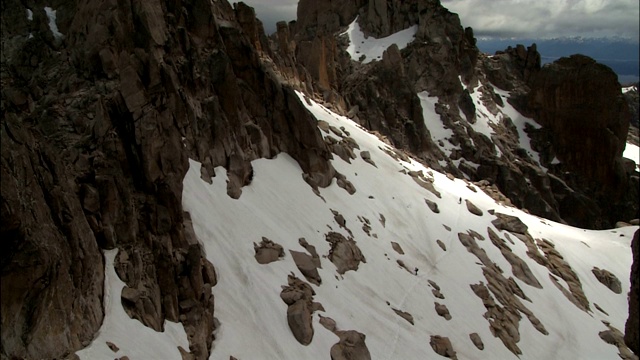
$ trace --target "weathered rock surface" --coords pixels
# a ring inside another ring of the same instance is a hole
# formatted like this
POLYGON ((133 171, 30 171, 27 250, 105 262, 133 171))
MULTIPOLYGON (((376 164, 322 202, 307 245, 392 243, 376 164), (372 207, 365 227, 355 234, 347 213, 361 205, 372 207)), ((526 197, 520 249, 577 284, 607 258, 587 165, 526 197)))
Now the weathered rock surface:
POLYGON ((465 199, 466 206, 468 211, 473 214, 477 216, 481 216, 483 215, 483 211, 477 207, 477 206, 467 199, 465 199))
POLYGON ((556 250, 554 245, 547 240, 544 239, 535 241, 544 254, 547 260, 546 265, 550 272, 550 277, 554 282, 554 284, 560 288, 565 296, 578 307, 586 312, 590 310, 589 302, 582 288, 581 282, 578 276, 573 270, 569 264, 565 261, 563 256, 556 250), (564 280, 567 284, 569 288, 568 291, 551 275, 552 274, 564 280))
POLYGON ((371 355, 365 343, 366 337, 365 335, 354 330, 349 330, 347 331, 336 331, 335 333, 339 336, 340 340, 338 343, 332 346, 330 352, 331 360, 371 360, 371 355))
POLYGON ((619 352, 619 357, 624 360, 638 360, 638 356, 633 353, 627 346, 624 339, 624 335, 621 331, 614 327, 610 323, 603 321, 604 325, 610 329, 602 331, 598 334, 602 340, 609 344, 613 345, 617 347, 619 352))
POLYGON ((446 319, 447 320, 451 320, 452 318, 448 309, 446 305, 435 302, 435 310, 438 315, 446 319))
POLYGON ((399 244, 395 242, 391 242, 392 247, 394 251, 395 251, 399 254, 403 255, 405 254, 402 248, 399 244))
POLYGON ((430 344, 434 351, 438 354, 444 357, 453 359, 457 359, 457 356, 450 341, 448 337, 444 337, 437 335, 432 335, 430 339, 430 344))
POLYGON ((321 285, 322 280, 318 272, 316 264, 313 257, 308 254, 301 252, 290 250, 290 253, 297 267, 307 280, 308 281, 316 285, 321 285))
POLYGON ((539 133, 541 137, 539 142, 544 141, 551 145, 540 152, 543 158, 557 157, 562 164, 551 169, 553 173, 560 176, 575 192, 564 193, 554 189, 560 216, 570 224, 591 228, 609 228, 619 219, 634 218, 638 212, 637 174, 626 172, 621 155, 627 138, 630 116, 628 106, 621 93, 616 74, 609 68, 581 55, 574 55, 568 58, 562 58, 550 65, 542 68, 529 82, 531 90, 527 97, 525 111, 530 113, 544 128, 539 133))
POLYGON ((282 246, 272 241, 265 237, 263 237, 259 245, 254 242, 254 248, 255 254, 254 256, 257 262, 261 264, 267 264, 276 261, 280 258, 284 257, 284 250, 282 246))
POLYGON ((593 267, 592 272, 597 279, 614 293, 619 294, 622 292, 621 283, 619 279, 612 273, 607 270, 598 268, 599 267, 593 267))
POLYGON ((628 347, 636 354, 640 354, 640 279, 639 269, 640 267, 640 230, 635 232, 632 242, 633 263, 630 276, 631 286, 628 303, 629 303, 629 316, 626 322, 624 340, 628 347))
POLYGON ((283 286, 280 295, 281 299, 288 305, 287 312, 287 322, 295 338, 300 344, 305 345, 310 344, 313 338, 314 332, 312 321, 312 313, 321 307, 321 305, 313 302, 314 291, 310 285, 300 280, 294 276, 288 275, 288 286, 283 286))
POLYGON ((393 308, 391 309, 399 316, 408 322, 412 325, 414 325, 414 320, 413 316, 409 313, 404 311, 393 308))
POLYGON ((367 263, 365 258, 353 239, 348 239, 339 233, 333 232, 329 232, 326 236, 326 241, 331 244, 331 248, 329 252, 328 259, 336 266, 338 274, 343 274, 350 270, 356 271, 361 261, 367 263))
POLYGON ((471 333, 469 336, 472 342, 479 350, 483 350, 484 348, 484 344, 482 341, 481 337, 476 333, 471 333))
POLYGON ((101 324, 104 270, 100 248, 120 250, 115 269, 127 285, 122 301, 130 316, 159 331, 165 319, 182 322, 189 337, 190 351, 197 359, 208 358, 214 330, 212 286, 216 283, 214 267, 206 261, 181 206, 182 182, 191 158, 202 162, 202 179, 209 181, 218 165, 227 168, 229 195, 237 199, 254 174, 249 161, 286 152, 297 160, 311 186, 327 186, 336 174, 328 160, 332 157, 313 119, 296 94, 259 55, 271 52, 253 10, 239 3, 234 9, 227 1, 178 3, 129 1, 83 2, 65 0, 57 2, 57 24, 63 38, 53 38, 44 11, 35 11, 32 23, 26 20, 27 4, 11 0, 2 14, 2 201, 2 239, 8 239, 2 258, 2 355, 8 357, 61 358, 87 345, 101 324))
POLYGON ((504 214, 500 213, 495 213, 496 219, 491 222, 497 229, 519 234, 525 234, 528 229, 527 225, 523 223, 520 219, 514 216, 504 214))

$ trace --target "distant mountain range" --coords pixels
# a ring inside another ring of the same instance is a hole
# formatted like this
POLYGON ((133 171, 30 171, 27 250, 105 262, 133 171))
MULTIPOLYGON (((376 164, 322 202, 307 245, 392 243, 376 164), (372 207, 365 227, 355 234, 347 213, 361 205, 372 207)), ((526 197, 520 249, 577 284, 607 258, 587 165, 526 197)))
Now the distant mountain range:
POLYGON ((478 38, 477 45, 481 51, 488 53, 494 53, 499 50, 503 50, 509 46, 513 46, 517 44, 523 44, 528 46, 535 42, 542 57, 542 64, 552 62, 561 57, 579 53, 589 56, 610 67, 618 74, 621 83, 638 82, 640 75, 639 42, 625 39, 613 38, 590 38, 576 37, 574 38, 536 39, 514 39, 478 38))

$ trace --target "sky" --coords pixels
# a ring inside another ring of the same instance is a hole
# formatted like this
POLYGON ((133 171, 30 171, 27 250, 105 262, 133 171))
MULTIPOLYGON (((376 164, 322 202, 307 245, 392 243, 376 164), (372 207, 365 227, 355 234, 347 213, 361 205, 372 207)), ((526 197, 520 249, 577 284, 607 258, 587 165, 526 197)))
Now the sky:
MULTIPOLYGON (((622 37, 638 42, 640 37, 639 32, 640 2, 636 0, 460 0, 442 0, 442 4, 450 10, 459 14, 463 25, 473 27, 476 37, 521 38, 591 37, 622 37)), ((244 0, 247 4, 254 7, 259 18, 264 22, 267 33, 274 32, 277 20, 294 20, 296 16, 297 0, 244 0)))

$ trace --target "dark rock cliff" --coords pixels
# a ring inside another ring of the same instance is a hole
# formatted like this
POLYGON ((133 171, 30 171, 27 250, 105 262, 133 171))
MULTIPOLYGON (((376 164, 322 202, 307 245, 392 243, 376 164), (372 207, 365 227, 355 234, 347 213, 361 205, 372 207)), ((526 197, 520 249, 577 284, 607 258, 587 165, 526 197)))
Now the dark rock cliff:
POLYGON ((251 160, 287 152, 299 162, 311 186, 327 186, 336 174, 328 161, 331 156, 313 119, 273 65, 263 61, 262 55, 270 51, 259 21, 251 9, 239 3, 234 9, 225 1, 110 1, 100 2, 61 0, 53 3, 8 1, 2 3, 2 96, 0 134, 2 138, 1 238, 4 244, 1 267, 2 358, 61 358, 87 345, 102 323, 104 264, 100 249, 119 248, 115 269, 126 284, 121 301, 129 315, 160 331, 165 320, 182 322, 187 332, 193 356, 207 359, 213 338, 215 269, 206 259, 181 205, 182 183, 190 157, 204 163, 203 179, 215 176, 214 168, 221 165, 229 170, 228 194, 236 198, 252 177, 251 160), (57 11, 58 37, 48 28, 44 5, 57 11), (27 8, 33 13, 33 20, 27 19, 27 8))

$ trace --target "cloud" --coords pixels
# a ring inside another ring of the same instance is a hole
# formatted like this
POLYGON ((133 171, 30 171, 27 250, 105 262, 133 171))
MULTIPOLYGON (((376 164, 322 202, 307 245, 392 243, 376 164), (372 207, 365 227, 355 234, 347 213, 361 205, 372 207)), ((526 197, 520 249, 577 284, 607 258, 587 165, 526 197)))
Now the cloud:
POLYGON ((583 37, 620 37, 638 41, 639 37, 639 21, 640 5, 638 0, 496 0, 489 1, 483 0, 442 0, 442 4, 453 12, 459 13, 463 26, 472 26, 477 37, 530 38, 583 37))
POLYGON ((264 23, 265 31, 269 34, 275 32, 276 29, 275 24, 279 21, 290 21, 296 19, 297 6, 298 0, 243 0, 243 2, 255 9, 257 17, 264 23))
MULTIPOLYGON (((472 27, 477 37, 522 38, 593 37, 620 37, 639 41, 639 28, 640 4, 638 0, 475 0, 441 0, 444 6, 459 14, 463 25, 472 27)), ((247 4, 255 8, 258 17, 264 24, 267 33, 275 32, 275 22, 295 20, 298 0, 242 0, 247 4)))

